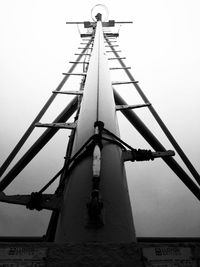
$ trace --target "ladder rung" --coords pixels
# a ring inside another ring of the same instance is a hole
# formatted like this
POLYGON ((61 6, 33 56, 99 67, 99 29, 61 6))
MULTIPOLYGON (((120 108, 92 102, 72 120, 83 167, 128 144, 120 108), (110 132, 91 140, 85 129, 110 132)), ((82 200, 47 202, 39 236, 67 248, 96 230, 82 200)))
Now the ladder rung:
POLYGON ((82 39, 82 41, 89 41, 95 39, 93 38, 90 38, 86 39, 82 39))
POLYGON ((52 93, 59 94, 63 94, 76 95, 81 95, 84 93, 81 91, 58 91, 54 90, 56 91, 52 91, 52 93))
POLYGON ((81 47, 83 48, 79 47, 77 48, 80 49, 94 49, 89 47, 88 48, 86 47, 81 47))
POLYGON ((84 24, 84 22, 76 21, 78 22, 72 21, 74 22, 66 22, 66 24, 84 24))
POLYGON ((120 24, 130 24, 131 23, 132 24, 134 22, 130 21, 115 21, 115 23, 120 24))
POLYGON ((91 56, 91 54, 85 53, 84 54, 78 53, 73 54, 76 55, 81 55, 85 56, 83 55, 90 56, 91 56))
POLYGON ((127 84, 135 84, 139 82, 140 81, 121 81, 123 82, 118 81, 114 81, 113 83, 112 81, 112 85, 116 85, 127 84))
POLYGON ((105 45, 105 47, 119 47, 119 45, 105 45))
POLYGON ((111 38, 114 37, 114 38, 119 37, 119 34, 117 33, 108 33, 110 34, 106 34, 104 35, 111 38))
POLYGON ((71 61, 68 63, 77 64, 89 64, 89 62, 85 62, 77 61, 71 61))
POLYGON ((94 36, 91 34, 80 34, 81 38, 92 37, 94 36))
POLYGON ((116 105, 116 109, 117 111, 120 110, 134 109, 139 108, 146 107, 152 105, 149 103, 144 103, 146 104, 131 105, 116 105))
POLYGON ((112 67, 114 68, 110 68, 110 70, 114 70, 127 69, 131 69, 131 67, 112 67))
POLYGON ((113 60, 122 59, 126 59, 126 57, 116 57, 114 58, 108 58, 108 60, 113 60))
POLYGON ((117 52, 123 52, 121 50, 115 51, 111 51, 113 50, 109 51, 106 51, 107 53, 114 52, 112 53, 117 52))
POLYGON ((61 73, 64 75, 69 75, 82 76, 86 76, 86 73, 61 73))
POLYGON ((67 129, 75 129, 76 127, 76 123, 36 123, 35 126, 38 127, 43 127, 52 128, 67 129))
MULTIPOLYGON (((118 41, 111 41, 113 40, 109 41, 111 43, 116 43, 118 41)), ((108 43, 108 41, 105 41, 105 43, 108 43)))

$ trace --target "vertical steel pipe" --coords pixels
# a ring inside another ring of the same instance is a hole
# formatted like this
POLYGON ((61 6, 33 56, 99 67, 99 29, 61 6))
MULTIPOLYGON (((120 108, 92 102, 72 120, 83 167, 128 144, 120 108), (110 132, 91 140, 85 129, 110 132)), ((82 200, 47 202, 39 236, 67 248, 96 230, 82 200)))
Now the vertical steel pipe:
MULTIPOLYGON (((96 150, 90 152, 74 164, 73 170, 69 173, 68 183, 64 193, 63 203, 58 222, 55 242, 131 242, 135 241, 135 233, 128 191, 125 170, 121 150, 116 144, 102 141, 101 155, 99 155, 99 150, 96 145, 96 150), (91 193, 95 186, 100 188, 99 189, 103 207, 101 213, 103 223, 99 228, 97 224, 93 227, 88 227, 88 219, 91 215, 88 209, 88 203, 90 203, 91 193), (100 177, 99 174, 99 165, 100 167, 100 177), (101 159, 101 164, 98 163, 101 159), (95 177, 96 185, 94 182, 95 177)), ((101 21, 97 21, 93 49, 87 74, 82 102, 78 119, 72 155, 74 155, 95 132, 94 124, 99 121, 103 123, 104 127, 116 135, 119 135, 113 92, 107 60, 104 47, 104 39, 101 21)))

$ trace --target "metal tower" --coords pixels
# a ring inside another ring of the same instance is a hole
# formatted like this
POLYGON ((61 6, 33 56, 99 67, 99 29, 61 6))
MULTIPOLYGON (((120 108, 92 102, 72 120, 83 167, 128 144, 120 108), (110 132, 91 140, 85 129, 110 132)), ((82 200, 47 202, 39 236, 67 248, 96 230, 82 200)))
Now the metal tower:
POLYGON ((64 77, 59 85, 9 156, 0 169, 1 177, 35 127, 47 127, 47 129, 30 148, 25 154, 3 178, 0 183, 0 201, 8 203, 23 205, 30 209, 46 209, 51 210, 52 214, 45 237, 45 241, 66 242, 137 242, 134 226, 127 185, 124 161, 135 161, 152 160, 160 156, 196 197, 200 200, 200 189, 173 158, 174 152, 166 150, 163 146, 134 112, 133 109, 140 108, 148 108, 180 156, 199 185, 200 185, 199 175, 194 168, 169 131, 143 92, 125 64, 116 47, 116 40, 120 34, 106 31, 118 24, 131 22, 104 21, 101 13, 95 13, 93 22, 68 22, 72 24, 83 24, 88 33, 81 34, 84 46, 80 48, 81 52, 77 53, 77 59, 71 62, 72 66, 67 73, 63 73, 64 77), (23 169, 59 130, 64 128, 72 130, 69 140, 63 168, 38 192, 34 192, 30 195, 19 195, 9 196, 2 192, 17 176, 23 169), (121 111, 124 115, 152 147, 154 151, 133 148, 120 138, 117 119, 117 111, 121 111), (39 123, 40 120, 58 94, 69 94, 76 95, 73 99, 52 123, 39 123), (138 92, 145 103, 129 106, 113 88, 118 85, 123 85, 128 83, 132 84, 138 92), (78 91, 61 91, 62 87, 73 74, 81 77, 81 84, 78 91), (111 81, 110 71, 120 69, 127 74, 128 81, 111 81), (45 190, 58 178, 60 178, 59 185, 54 194, 44 194, 45 190), (109 68, 108 60, 116 60, 121 64, 121 68, 109 68), (78 64, 83 64, 83 73, 78 73, 73 71, 78 64), (66 122, 75 111, 74 123, 66 122))

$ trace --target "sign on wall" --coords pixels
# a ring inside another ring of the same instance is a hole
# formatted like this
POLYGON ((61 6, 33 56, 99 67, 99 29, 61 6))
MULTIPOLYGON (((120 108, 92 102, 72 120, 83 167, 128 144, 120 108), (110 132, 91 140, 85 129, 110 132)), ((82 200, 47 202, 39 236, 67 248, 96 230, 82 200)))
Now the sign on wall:
POLYGON ((156 247, 147 247, 142 249, 143 257, 145 265, 147 267, 151 266, 156 267, 197 267, 196 262, 192 256, 191 249, 190 247, 164 246, 156 247))
POLYGON ((27 246, 12 246, 10 247, 0 248, 0 267, 45 267, 45 262, 47 248, 38 248, 27 246))

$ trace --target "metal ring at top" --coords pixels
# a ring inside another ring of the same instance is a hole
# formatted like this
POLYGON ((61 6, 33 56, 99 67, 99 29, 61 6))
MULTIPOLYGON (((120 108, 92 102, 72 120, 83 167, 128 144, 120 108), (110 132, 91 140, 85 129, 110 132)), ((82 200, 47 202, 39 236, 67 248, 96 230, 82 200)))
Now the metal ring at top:
POLYGON ((94 6, 91 10, 91 17, 93 21, 97 21, 96 20, 95 16, 99 13, 103 14, 102 15, 102 21, 107 21, 109 14, 108 8, 104 5, 102 4, 98 4, 94 6))

